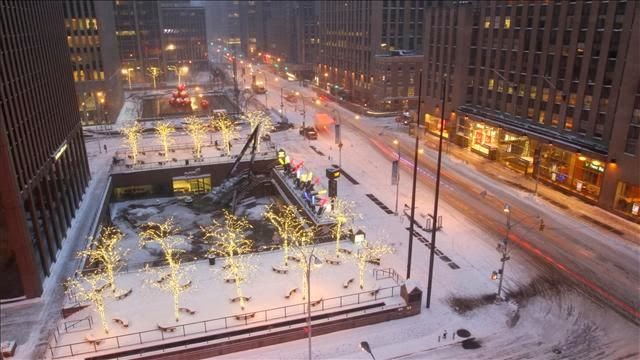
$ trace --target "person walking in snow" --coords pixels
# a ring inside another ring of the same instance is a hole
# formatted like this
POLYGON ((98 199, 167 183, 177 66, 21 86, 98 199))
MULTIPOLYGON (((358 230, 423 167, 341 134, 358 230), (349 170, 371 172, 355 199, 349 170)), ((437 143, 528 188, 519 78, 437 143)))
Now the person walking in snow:
POLYGON ((447 332, 448 331, 444 330, 443 335, 443 340, 446 340, 447 336, 447 332))

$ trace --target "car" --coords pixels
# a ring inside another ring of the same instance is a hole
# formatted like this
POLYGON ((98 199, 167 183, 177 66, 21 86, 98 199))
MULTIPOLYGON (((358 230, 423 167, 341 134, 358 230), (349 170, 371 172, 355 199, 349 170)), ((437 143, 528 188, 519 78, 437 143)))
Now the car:
POLYGON ((310 140, 317 140, 318 138, 318 134, 315 128, 313 127, 306 127, 300 129, 300 134, 304 136, 306 138, 310 140))

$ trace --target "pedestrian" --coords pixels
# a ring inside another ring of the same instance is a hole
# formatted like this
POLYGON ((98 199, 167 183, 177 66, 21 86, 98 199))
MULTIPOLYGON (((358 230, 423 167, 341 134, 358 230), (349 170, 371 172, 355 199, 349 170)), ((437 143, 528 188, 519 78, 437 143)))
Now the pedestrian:
POLYGON ((442 338, 444 339, 442 340, 446 340, 447 336, 447 332, 448 331, 444 330, 442 338))
POLYGON ((438 336, 438 342, 440 342, 441 338, 442 337, 438 336))
POLYGON ((452 334, 452 340, 455 340, 456 332, 455 332, 453 333, 452 334))
POLYGON ((104 144, 104 149, 106 153, 107 151, 107 146, 108 145, 104 144))

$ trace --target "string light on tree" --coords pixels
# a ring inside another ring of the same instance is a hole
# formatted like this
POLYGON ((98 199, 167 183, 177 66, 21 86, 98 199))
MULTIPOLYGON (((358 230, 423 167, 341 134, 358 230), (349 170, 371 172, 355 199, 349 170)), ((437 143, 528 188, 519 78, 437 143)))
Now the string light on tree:
POLYGON ((129 250, 123 250, 119 245, 124 235, 117 227, 111 226, 106 226, 101 229, 99 238, 93 239, 87 249, 78 252, 77 257, 86 257, 87 261, 90 266, 98 266, 98 270, 104 275, 109 287, 112 292, 116 291, 115 278, 115 274, 124 264, 124 259, 129 250))
POLYGON ((241 284, 246 281, 255 270, 255 266, 251 263, 251 257, 243 255, 253 251, 254 247, 254 242, 246 237, 246 232, 252 228, 247 219, 236 216, 227 210, 223 210, 225 220, 221 223, 214 220, 212 225, 205 227, 200 227, 204 234, 204 239, 213 243, 208 253, 211 255, 225 257, 224 273, 235 282, 237 295, 242 309, 244 310, 245 304, 245 299, 242 293, 241 284))
POLYGON ((292 240, 301 236, 302 232, 306 231, 304 222, 300 221, 300 215, 298 214, 296 206, 284 204, 279 205, 271 204, 266 207, 263 217, 269 221, 276 229, 276 231, 282 242, 284 260, 284 264, 288 266, 289 247, 292 240))
POLYGON ((257 136, 257 141, 256 150, 260 151, 261 140, 263 136, 268 134, 273 131, 274 127, 273 121, 269 115, 262 111, 253 111, 249 112, 245 115, 245 119, 249 122, 251 129, 252 133, 259 124, 260 126, 257 136))
POLYGON ((79 271, 74 277, 68 279, 65 284, 68 294, 77 298, 77 300, 82 302, 87 301, 91 303, 94 307, 99 316, 103 330, 108 334, 109 330, 106 314, 105 299, 104 289, 109 285, 103 272, 94 272, 96 273, 86 275, 79 271))
POLYGON ((370 261, 374 261, 379 260, 382 255, 393 253, 393 248, 381 242, 376 242, 370 243, 366 240, 364 240, 356 251, 352 252, 351 256, 355 261, 358 267, 359 281, 360 289, 364 289, 364 277, 367 263, 370 261))
POLYGON ((138 146, 138 142, 142 136, 143 127, 136 121, 134 121, 121 128, 121 132, 124 136, 124 139, 127 146, 130 149, 133 162, 134 165, 137 164, 138 146))
POLYGON ((156 89, 156 81, 162 72, 161 72, 160 68, 156 67, 150 67, 148 68, 147 69, 148 74, 153 80, 153 88, 156 89))
POLYGON ((355 203, 338 198, 335 198, 332 205, 331 210, 327 215, 331 220, 335 221, 335 225, 332 229, 332 234, 336 242, 336 256, 339 256, 340 242, 342 236, 345 231, 352 230, 356 219, 360 219, 361 215, 355 212, 355 203))
POLYGON ((221 133, 223 145, 226 155, 231 155, 231 140, 237 135, 237 131, 233 120, 227 116, 223 115, 219 115, 217 116, 213 116, 210 120, 213 127, 221 133))
POLYGON ((162 268, 155 268, 147 266, 144 271, 152 275, 147 279, 146 283, 172 294, 174 309, 174 314, 176 321, 179 321, 179 308, 180 298, 182 294, 190 289, 191 285, 191 281, 188 277, 187 268, 181 265, 180 255, 186 251, 179 247, 184 245, 184 238, 179 235, 180 228, 175 225, 173 219, 171 218, 162 223, 158 223, 150 222, 144 225, 144 230, 139 234, 140 240, 140 246, 143 247, 154 244, 160 247, 167 265, 162 268))
POLYGON ((175 131, 175 126, 170 122, 168 121, 158 122, 155 128, 156 134, 162 145, 163 146, 165 159, 168 160, 169 158, 169 149, 174 142, 174 140, 171 136, 175 131))
POLYGON ((202 149, 203 141, 207 131, 206 123, 200 119, 194 116, 190 116, 185 119, 186 123, 186 129, 187 133, 191 136, 193 142, 194 148, 194 156, 198 159, 202 157, 202 149))

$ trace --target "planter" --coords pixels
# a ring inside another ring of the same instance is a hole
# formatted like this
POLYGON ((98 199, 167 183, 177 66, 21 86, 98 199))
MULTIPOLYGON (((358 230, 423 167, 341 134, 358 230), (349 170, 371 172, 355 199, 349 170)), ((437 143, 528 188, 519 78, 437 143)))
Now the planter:
POLYGON ((208 256, 209 265, 215 265, 216 259, 216 257, 214 256, 208 256))

